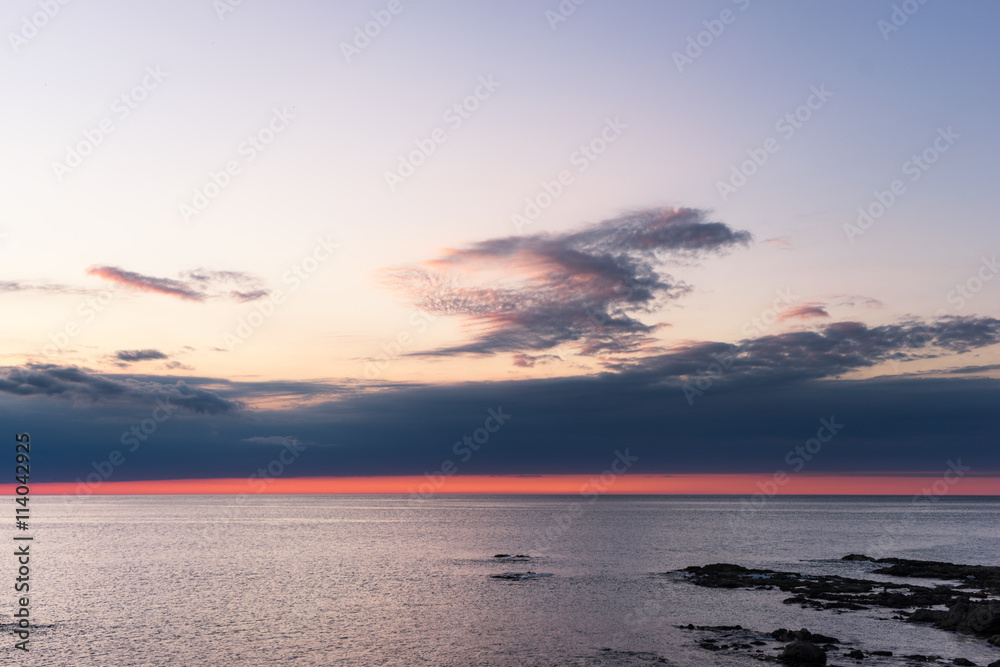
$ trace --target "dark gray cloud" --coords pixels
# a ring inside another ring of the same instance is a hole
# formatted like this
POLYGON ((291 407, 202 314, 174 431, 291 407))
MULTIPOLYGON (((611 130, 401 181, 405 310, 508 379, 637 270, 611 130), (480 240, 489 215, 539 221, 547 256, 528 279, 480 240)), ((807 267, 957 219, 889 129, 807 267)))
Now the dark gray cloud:
POLYGON ((161 351, 153 349, 142 349, 140 350, 120 350, 114 353, 114 358, 122 362, 129 363, 150 360, 165 360, 170 357, 161 351))
POLYGON ((180 279, 153 277, 111 266, 93 266, 87 269, 87 274, 101 278, 137 291, 156 293, 187 300, 202 302, 210 299, 226 298, 241 302, 256 300, 267 295, 269 291, 264 289, 259 279, 246 273, 231 271, 214 271, 199 269, 182 273, 180 279))
POLYGON ((458 471, 463 474, 600 473, 617 447, 640 457, 637 473, 719 472, 771 473, 787 467, 786 454, 814 435, 822 417, 846 426, 808 465, 806 472, 892 472, 944 470, 949 459, 973 466, 972 474, 1000 474, 1000 449, 995 447, 1000 380, 969 374, 996 371, 996 364, 946 368, 939 373, 854 380, 838 379, 847 372, 894 360, 968 356, 975 359, 1000 340, 1000 320, 982 317, 945 317, 928 322, 912 321, 876 326, 847 322, 820 329, 763 336, 735 343, 697 342, 600 375, 444 385, 306 381, 235 381, 207 377, 144 375, 104 375, 77 368, 39 365, 0 371, 0 414, 41 442, 38 481, 72 480, 92 472, 92 462, 105 460, 124 432, 148 417, 155 400, 165 397, 187 410, 185 419, 168 419, 116 473, 115 479, 246 477, 273 458, 286 432, 309 444, 289 476, 422 474, 456 458, 453 445, 482 425, 491 408, 513 416, 458 471), (732 361, 692 405, 684 389, 719 359, 732 361), (237 419, 242 404, 264 405, 237 419))
POLYGON ((873 327, 859 322, 834 322, 817 331, 796 331, 763 336, 735 343, 701 342, 677 348, 665 353, 615 365, 616 370, 640 372, 652 380, 681 380, 695 382, 710 376, 713 383, 748 381, 785 382, 796 380, 830 378, 888 361, 908 361, 962 353, 1000 343, 1000 320, 988 317, 966 316, 949 316, 926 322, 915 320, 873 327))
POLYGON ((385 272, 386 283, 403 293, 418 309, 437 314, 463 317, 472 333, 473 342, 419 354, 441 356, 468 354, 522 353, 530 355, 569 343, 582 355, 633 352, 655 344, 651 335, 662 325, 644 323, 635 316, 656 312, 666 303, 691 291, 692 287, 662 271, 661 264, 671 261, 681 264, 750 243, 749 232, 735 231, 723 223, 706 221, 706 212, 693 209, 651 209, 632 212, 574 232, 498 238, 453 250, 419 267, 400 268, 385 272))
POLYGON ((166 400, 183 409, 199 414, 232 414, 242 411, 242 406, 239 401, 223 398, 213 391, 188 384, 182 379, 169 384, 168 378, 141 378, 106 375, 75 367, 46 364, 30 364, 23 367, 0 367, 0 392, 17 396, 40 396, 92 401, 152 402, 158 399, 166 400))
POLYGON ((514 355, 514 365, 521 367, 533 367, 538 364, 542 364, 557 360, 562 361, 562 357, 550 354, 532 355, 519 353, 514 355))
MULTIPOLYGON (((225 477, 245 478, 272 459, 281 442, 267 434, 293 433, 303 442, 317 443, 302 454, 286 476, 417 475, 437 471, 445 459, 458 463, 460 474, 600 473, 619 448, 639 457, 636 473, 729 472, 771 473, 787 469, 786 454, 815 435, 821 417, 846 425, 803 472, 939 471, 956 458, 975 469, 969 474, 1000 473, 1000 450, 995 445, 1000 379, 905 377, 857 381, 803 380, 763 387, 733 384, 712 389, 692 407, 685 401, 679 382, 651 384, 647 378, 632 372, 599 376, 496 382, 474 382, 442 386, 401 386, 292 408, 256 410, 252 419, 221 419, 216 415, 194 415, 166 421, 115 474, 114 480, 225 477), (482 425, 489 409, 500 409, 511 417, 468 462, 457 459, 453 446, 482 425)), ((53 405, 37 397, 0 397, 0 414, 46 446, 39 447, 37 481, 71 481, 93 472, 92 462, 106 460, 124 432, 150 415, 151 404, 66 403, 58 420, 51 419, 53 405)), ((242 396, 250 399, 257 387, 242 386, 242 396)))

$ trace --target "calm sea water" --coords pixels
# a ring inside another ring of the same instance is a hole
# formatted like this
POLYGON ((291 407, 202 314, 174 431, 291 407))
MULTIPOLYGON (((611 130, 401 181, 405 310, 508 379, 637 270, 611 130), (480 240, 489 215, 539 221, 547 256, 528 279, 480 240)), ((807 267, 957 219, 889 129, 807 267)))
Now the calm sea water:
MULTIPOLYGON (((780 627, 801 627, 861 643, 862 648, 969 658, 981 666, 1000 658, 1000 652, 980 640, 890 620, 886 610, 837 614, 782 605, 783 593, 702 589, 661 573, 693 565, 722 562, 859 576, 872 566, 835 560, 850 552, 1000 565, 1000 499, 946 498, 920 512, 909 498, 776 498, 749 512, 740 499, 719 497, 605 497, 570 510, 579 497, 437 497, 418 502, 395 496, 220 497, 94 497, 71 503, 55 497, 33 499, 32 592, 33 633, 28 656, 13 651, 14 638, 5 632, 0 663, 28 665, 195 665, 616 666, 649 665, 659 657, 674 665, 748 664, 748 658, 705 652, 679 624, 738 624, 767 632, 780 627), (490 578, 490 574, 530 571, 552 576, 513 581, 490 578), (492 557, 498 553, 533 555, 530 562, 502 562, 492 557)), ((2 609, 7 623, 14 606, 14 557, 2 558, 2 609)))

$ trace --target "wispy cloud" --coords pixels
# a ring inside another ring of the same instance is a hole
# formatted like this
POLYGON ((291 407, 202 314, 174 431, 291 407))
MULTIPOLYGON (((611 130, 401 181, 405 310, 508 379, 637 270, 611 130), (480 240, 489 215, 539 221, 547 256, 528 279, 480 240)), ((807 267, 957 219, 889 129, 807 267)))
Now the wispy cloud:
POLYGON ((199 269, 182 273, 179 279, 153 277, 111 266, 93 266, 87 269, 87 274, 107 280, 136 291, 162 294, 182 299, 201 302, 216 298, 226 298, 241 302, 256 300, 268 294, 268 290, 264 289, 259 279, 246 273, 230 271, 214 271, 199 269))
POLYGON ((777 249, 788 251, 793 250, 793 246, 789 238, 783 236, 781 237, 777 237, 771 238, 761 241, 761 243, 771 245, 777 249))
POLYGON ((692 209, 650 209, 632 212, 574 232, 490 239, 462 249, 450 249, 442 256, 420 266, 393 269, 383 274, 387 283, 407 297, 419 309, 437 314, 463 317, 472 334, 473 342, 421 353, 425 355, 444 356, 467 354, 536 353, 564 345, 573 346, 578 354, 589 355, 635 351, 653 343, 652 335, 662 324, 645 324, 635 316, 657 312, 664 304, 690 292, 692 287, 661 270, 661 264, 672 260, 679 265, 750 243, 750 233, 734 230, 721 222, 708 222, 704 211, 692 209))
POLYGON ((0 281, 0 293, 33 292, 38 293, 38 292, 50 294, 92 294, 93 290, 54 283, 18 281, 0 281))
POLYGON ((826 309, 822 304, 815 302, 805 303, 807 304, 794 305, 780 312, 778 316, 779 320, 784 321, 791 319, 830 318, 830 316, 826 309))

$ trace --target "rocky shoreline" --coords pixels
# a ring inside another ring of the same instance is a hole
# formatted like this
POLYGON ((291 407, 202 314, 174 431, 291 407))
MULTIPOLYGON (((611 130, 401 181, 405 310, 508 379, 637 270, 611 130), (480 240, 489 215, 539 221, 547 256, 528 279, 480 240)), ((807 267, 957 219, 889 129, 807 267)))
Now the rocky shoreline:
MULTIPOLYGON (((994 599, 1000 592, 1000 567, 970 565, 892 558, 876 559, 865 555, 851 554, 840 559, 847 561, 865 561, 883 565, 871 573, 904 578, 955 581, 953 585, 939 583, 929 586, 913 583, 893 583, 831 575, 819 575, 751 568, 725 563, 689 567, 679 571, 692 584, 703 587, 760 590, 778 590, 791 594, 783 602, 809 608, 829 610, 839 613, 877 608, 897 611, 896 619, 914 623, 926 623, 943 630, 978 636, 993 646, 1000 647, 1000 600, 994 599)), ((891 652, 844 645, 838 639, 809 631, 780 629, 769 632, 752 631, 740 626, 687 626, 678 627, 700 633, 699 647, 711 651, 734 651, 752 655, 757 660, 806 665, 826 665, 828 656, 863 661, 871 657, 893 657, 891 652)), ((902 655, 912 663, 976 665, 963 657, 947 659, 934 655, 902 655)), ((995 660, 988 667, 1000 667, 1000 660, 995 660)))

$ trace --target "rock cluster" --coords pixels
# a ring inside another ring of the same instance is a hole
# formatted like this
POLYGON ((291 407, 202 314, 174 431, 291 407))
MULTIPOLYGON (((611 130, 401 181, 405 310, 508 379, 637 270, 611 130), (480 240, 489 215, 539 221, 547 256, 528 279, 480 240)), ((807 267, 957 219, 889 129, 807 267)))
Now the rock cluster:
MULTIPOLYGON (((929 623, 940 629, 982 637, 991 645, 1000 647, 1000 600, 989 598, 1000 594, 1000 567, 888 558, 876 559, 862 554, 851 554, 841 559, 847 561, 864 561, 886 566, 874 569, 872 573, 919 579, 952 580, 954 585, 923 586, 915 583, 892 583, 833 575, 811 574, 748 568, 736 564, 724 563, 688 567, 681 571, 692 584, 704 587, 761 590, 776 589, 793 594, 783 602, 821 609, 844 611, 877 608, 900 609, 906 622, 929 623)), ((841 657, 861 661, 869 657, 893 657, 892 652, 883 650, 864 651, 857 648, 839 646, 839 639, 803 630, 780 629, 763 636, 738 626, 688 626, 683 628, 721 633, 728 642, 721 644, 714 638, 701 639, 698 645, 712 651, 753 649, 758 660, 777 661, 794 665, 825 665, 830 651, 842 651, 841 657), (788 644, 771 649, 780 652, 775 656, 758 647, 765 645, 761 638, 788 644)), ((943 664, 941 656, 912 654, 901 657, 912 662, 943 664)), ((960 657, 948 661, 954 665, 975 665, 971 660, 960 657)), ((991 663, 988 667, 1000 667, 999 660, 991 663)))

